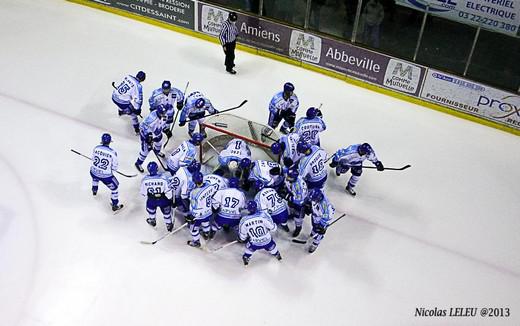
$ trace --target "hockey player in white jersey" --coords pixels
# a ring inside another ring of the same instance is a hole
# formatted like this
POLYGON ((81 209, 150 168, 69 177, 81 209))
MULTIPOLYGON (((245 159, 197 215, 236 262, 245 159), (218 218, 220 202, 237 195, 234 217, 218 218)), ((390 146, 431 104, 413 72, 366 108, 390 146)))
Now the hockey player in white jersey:
POLYGON ((219 111, 215 109, 210 100, 206 97, 200 92, 197 91, 190 94, 186 99, 186 101, 180 115, 180 119, 179 126, 181 127, 185 125, 188 119, 190 120, 188 123, 188 132, 190 137, 194 131, 198 123, 200 126, 200 131, 205 138, 206 136, 205 127, 202 126, 202 122, 204 121, 205 112, 207 111, 211 114, 215 114, 219 111))
POLYGON ((244 265, 248 265, 251 257, 255 251, 262 249, 267 251, 279 260, 283 258, 282 257, 271 235, 277 228, 270 216, 265 212, 257 209, 257 204, 254 200, 247 203, 247 210, 249 211, 249 215, 243 217, 240 222, 239 227, 239 236, 238 241, 246 243, 245 247, 245 251, 242 257, 244 265))
POLYGON ((201 247, 199 230, 202 228, 202 234, 205 239, 209 239, 210 227, 210 218, 212 215, 212 204, 213 196, 216 191, 216 186, 204 182, 202 173, 194 171, 192 179, 196 187, 191 192, 189 197, 190 203, 190 212, 186 217, 186 221, 189 224, 192 237, 192 240, 188 241, 187 244, 193 247, 201 247))
POLYGON ((236 172, 240 167, 245 165, 245 163, 251 162, 251 151, 247 143, 240 139, 236 138, 229 141, 224 148, 218 155, 219 166, 216 170, 221 170, 221 172, 218 172, 224 174, 228 171, 231 176, 237 176, 236 172), (242 160, 245 162, 241 164, 242 160))
POLYGON ((311 106, 306 113, 306 117, 302 117, 297 121, 295 126, 294 131, 299 134, 302 140, 314 145, 320 146, 320 141, 319 134, 326 130, 326 126, 323 120, 318 115, 319 110, 311 106))
POLYGON ((199 133, 193 133, 191 139, 183 141, 168 157, 166 162, 168 170, 174 175, 180 166, 188 166, 192 162, 196 160, 198 151, 197 148, 203 140, 203 136, 199 133))
POLYGON ((283 183, 283 177, 281 168, 280 164, 270 161, 261 160, 257 160, 252 162, 248 178, 250 185, 254 185, 258 181, 264 184, 265 187, 275 188, 279 188, 283 183))
POLYGON ((189 165, 180 167, 173 176, 168 176, 169 186, 172 190, 173 194, 173 200, 172 207, 177 209, 181 214, 185 214, 189 212, 189 195, 191 190, 195 188, 195 185, 192 180, 192 176, 194 172, 199 172, 201 167, 200 162, 194 161, 189 165))
POLYGON ((210 238, 212 238, 217 231, 223 228, 227 231, 231 228, 238 226, 241 218, 241 210, 246 208, 246 198, 243 191, 238 188, 239 184, 239 180, 233 177, 229 179, 229 187, 224 189, 220 189, 213 195, 213 211, 216 215, 211 227, 210 238))
POLYGON ((309 253, 313 253, 316 249, 324 237, 328 226, 333 217, 335 210, 333 206, 321 189, 312 189, 309 194, 309 198, 311 202, 312 208, 312 230, 310 236, 313 240, 313 241, 308 250, 309 253))
POLYGON ((171 86, 171 81, 165 80, 162 84, 161 88, 155 89, 149 99, 150 111, 154 110, 160 105, 164 105, 166 109, 166 117, 167 117, 165 126, 163 127, 163 131, 169 139, 172 135, 170 128, 173 122, 175 113, 175 109, 180 110, 182 109, 184 102, 184 96, 183 92, 178 89, 171 86))
POLYGON ((335 168, 337 176, 346 173, 350 170, 352 174, 345 188, 350 195, 355 196, 356 194, 354 189, 362 173, 362 164, 365 159, 367 159, 375 165, 378 171, 383 171, 384 167, 381 161, 379 161, 372 147, 367 142, 362 144, 355 144, 339 150, 333 155, 332 162, 330 163, 330 167, 335 168))
POLYGON ((166 175, 158 173, 158 167, 157 163, 152 161, 153 162, 148 163, 147 168, 149 174, 142 179, 140 191, 141 195, 147 198, 146 205, 146 209, 149 215, 149 216, 145 221, 154 228, 156 225, 156 214, 157 208, 161 209, 168 232, 171 232, 174 226, 171 213, 172 213, 172 192, 166 175))
POLYGON ((305 215, 305 205, 307 204, 308 196, 308 189, 306 183, 301 176, 299 176, 297 169, 291 169, 287 171, 285 182, 285 191, 281 192, 285 195, 284 196, 288 203, 290 210, 290 215, 294 219, 295 225, 295 229, 292 235, 293 237, 297 237, 300 233, 302 229, 303 222, 305 215))
POLYGON ((141 108, 143 100, 142 83, 145 79, 146 75, 143 71, 139 71, 135 77, 131 75, 126 76, 118 83, 113 83, 114 89, 112 96, 112 100, 118 107, 119 116, 124 115, 130 115, 134 129, 137 135, 139 132, 139 122, 137 116, 141 115, 141 108))
POLYGON ((304 154, 297 152, 297 145, 300 140, 300 135, 294 132, 286 135, 282 135, 279 140, 271 145, 271 151, 276 155, 281 154, 281 160, 286 168, 290 168, 295 165, 297 165, 299 161, 304 154))
POLYGON ((298 166, 298 172, 306 182, 309 189, 322 189, 327 179, 327 171, 325 167, 325 164, 327 157, 326 151, 315 145, 311 145, 301 140, 298 144, 298 152, 305 154, 305 156, 300 159, 298 166))
POLYGON ((135 163, 135 166, 139 172, 143 173, 144 171, 142 165, 146 158, 150 150, 153 150, 157 156, 164 157, 164 153, 161 153, 162 143, 162 132, 166 119, 166 110, 163 105, 159 105, 156 110, 152 111, 140 124, 140 131, 141 149, 138 157, 135 163))
POLYGON ((297 97, 294 93, 294 86, 291 82, 284 83, 283 91, 276 93, 272 98, 269 104, 269 117, 268 124, 271 128, 276 129, 283 118, 284 121, 280 130, 282 133, 286 134, 292 131, 295 123, 296 113, 299 106, 299 102, 297 97))
POLYGON ((97 196, 99 180, 111 190, 111 204, 113 212, 120 210, 123 206, 123 204, 119 204, 118 194, 118 187, 119 183, 114 174, 118 167, 118 160, 116 151, 109 147, 112 140, 111 135, 106 133, 101 136, 101 144, 96 146, 93 150, 91 158, 92 162, 90 173, 92 180, 92 195, 97 196))
POLYGON ((287 202, 282 198, 279 195, 275 189, 271 188, 265 188, 262 181, 258 181, 254 184, 257 192, 254 199, 256 202, 259 210, 267 212, 273 220, 275 224, 279 225, 284 231, 289 232, 289 228, 287 224, 289 213, 287 202))

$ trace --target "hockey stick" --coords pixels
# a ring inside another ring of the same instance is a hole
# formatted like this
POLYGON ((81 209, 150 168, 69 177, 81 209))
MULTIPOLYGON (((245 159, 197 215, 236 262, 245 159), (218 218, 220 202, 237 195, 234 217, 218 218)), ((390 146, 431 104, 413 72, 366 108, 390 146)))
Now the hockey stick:
POLYGON ((153 245, 167 237, 174 234, 178 232, 182 229, 188 225, 188 223, 187 222, 170 232, 165 233, 165 234, 156 240, 154 241, 148 242, 150 241, 140 241, 141 244, 152 245, 153 245))
MULTIPOLYGON (((296 239, 292 239, 292 242, 300 244, 304 244, 308 242, 308 240, 313 239, 313 240, 320 234, 315 234, 314 236, 310 237, 305 240, 296 239)), ((343 214, 334 220, 330 223, 328 224, 327 228, 331 226, 335 223, 341 219, 345 216, 346 216, 346 213, 343 213, 343 214)))
MULTIPOLYGON (((73 149, 71 149, 72 152, 85 158, 89 160, 93 160, 91 158, 73 149)), ((137 176, 137 174, 132 175, 126 174, 116 170, 115 172, 125 177, 132 178, 137 176)))
POLYGON ((163 169, 163 170, 168 171, 168 169, 166 168, 161 160, 161 159, 158 154, 154 151, 153 151, 156 157, 159 162, 159 163, 163 169))
MULTIPOLYGON (((170 132, 172 135, 172 137, 168 138, 164 145, 163 144, 163 148, 166 148, 166 146, 168 143, 170 138, 173 138, 173 130, 175 126, 177 119, 177 118, 179 114, 182 109, 177 109, 177 111, 174 118, 172 125, 170 128, 170 132)), ((190 82, 188 81, 185 87, 184 93, 183 94, 185 97, 186 100, 186 92, 188 88, 190 82)))
POLYGON ((238 240, 234 240, 234 241, 226 243, 227 244, 222 245, 212 249, 209 249, 209 252, 213 252, 212 253, 220 250, 237 243, 239 242, 238 240))
MULTIPOLYGON (((203 117, 201 118, 206 118, 226 112, 234 110, 240 108, 246 103, 248 102, 248 100, 244 100, 242 103, 235 107, 234 107, 227 109, 214 113, 211 114, 203 117)), ((193 121, 200 120, 198 119, 190 119, 185 121, 187 122, 186 123, 193 121)))
MULTIPOLYGON (((407 164, 409 165, 406 165, 400 168, 391 168, 385 167, 384 170, 394 170, 399 171, 404 170, 411 167, 411 165, 407 164)), ((377 169, 377 167, 371 166, 362 166, 362 168, 373 169, 377 169)))

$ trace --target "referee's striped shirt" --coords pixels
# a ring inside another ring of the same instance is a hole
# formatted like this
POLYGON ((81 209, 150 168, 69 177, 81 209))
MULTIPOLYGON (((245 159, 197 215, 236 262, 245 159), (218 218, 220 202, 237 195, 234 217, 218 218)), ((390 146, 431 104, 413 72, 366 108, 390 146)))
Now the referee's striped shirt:
POLYGON ((227 19, 227 20, 223 22, 221 32, 220 30, 219 38, 222 45, 235 41, 237 36, 238 36, 238 29, 235 24, 234 24, 227 19))

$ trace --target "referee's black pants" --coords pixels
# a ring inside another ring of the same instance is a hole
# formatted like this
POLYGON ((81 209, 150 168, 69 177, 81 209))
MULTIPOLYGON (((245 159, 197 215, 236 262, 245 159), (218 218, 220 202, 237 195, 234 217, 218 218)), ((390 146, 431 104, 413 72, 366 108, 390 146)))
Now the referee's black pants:
POLYGON ((232 41, 234 42, 227 43, 224 45, 225 49, 225 61, 226 71, 231 71, 234 66, 235 66, 234 61, 235 57, 235 53, 236 41, 232 41))

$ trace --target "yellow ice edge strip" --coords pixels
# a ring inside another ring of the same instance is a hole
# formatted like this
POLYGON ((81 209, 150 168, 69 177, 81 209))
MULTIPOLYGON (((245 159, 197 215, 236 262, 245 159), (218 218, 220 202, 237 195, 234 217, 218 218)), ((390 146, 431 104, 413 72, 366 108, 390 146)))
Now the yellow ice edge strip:
MULTIPOLYGON (((340 73, 335 72, 313 65, 260 49, 238 44, 236 49, 258 55, 300 67, 342 80, 350 84, 367 89, 408 102, 464 119, 520 136, 520 130, 513 128, 482 118, 471 115, 417 98, 371 84, 352 78, 340 73)), ((66 1, 83 5, 119 15, 163 28, 211 42, 219 44, 218 38, 185 28, 165 23, 161 21, 107 6, 89 1, 83 0, 66 0, 66 1)))

